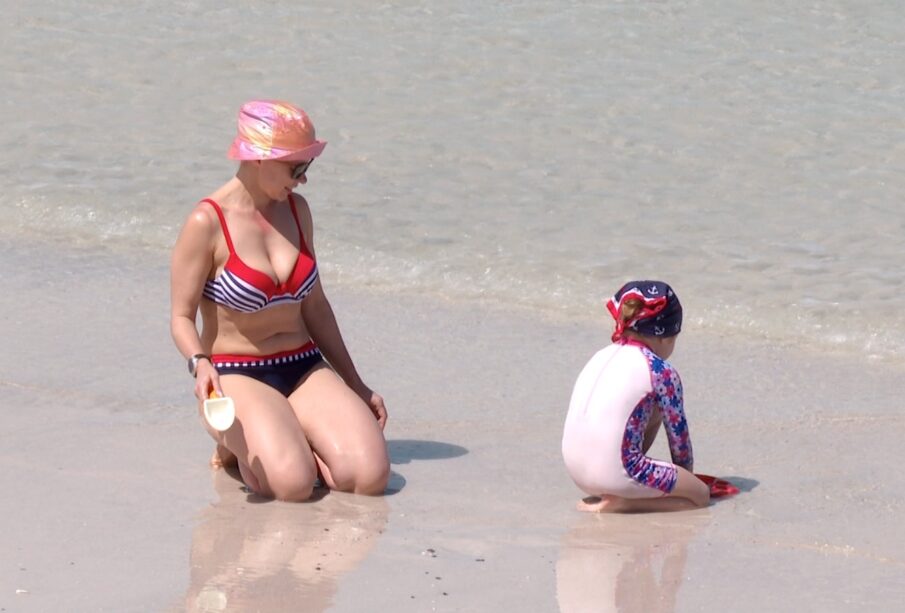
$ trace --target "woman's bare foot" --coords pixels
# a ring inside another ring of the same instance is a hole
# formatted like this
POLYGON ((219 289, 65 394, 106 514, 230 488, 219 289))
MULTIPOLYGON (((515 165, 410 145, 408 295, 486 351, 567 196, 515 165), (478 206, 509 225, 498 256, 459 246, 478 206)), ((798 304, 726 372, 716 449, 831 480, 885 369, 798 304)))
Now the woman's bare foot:
POLYGON ((621 505, 620 504, 621 500, 618 497, 608 496, 599 497, 595 496, 591 496, 581 499, 576 506, 577 510, 584 512, 600 513, 619 512, 621 505))
POLYGON ((224 446, 217 444, 217 445, 210 459, 210 466, 216 470, 231 466, 237 466, 238 460, 236 456, 224 446))

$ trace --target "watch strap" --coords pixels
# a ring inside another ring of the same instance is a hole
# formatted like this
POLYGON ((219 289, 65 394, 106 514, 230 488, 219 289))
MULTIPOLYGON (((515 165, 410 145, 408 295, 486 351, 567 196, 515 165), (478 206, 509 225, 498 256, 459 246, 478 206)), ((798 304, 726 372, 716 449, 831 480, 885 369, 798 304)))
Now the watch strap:
POLYGON ((196 376, 197 368, 199 363, 203 358, 211 362, 211 357, 206 354, 202 354, 198 353, 191 356, 188 361, 188 365, 189 371, 192 376, 196 376))

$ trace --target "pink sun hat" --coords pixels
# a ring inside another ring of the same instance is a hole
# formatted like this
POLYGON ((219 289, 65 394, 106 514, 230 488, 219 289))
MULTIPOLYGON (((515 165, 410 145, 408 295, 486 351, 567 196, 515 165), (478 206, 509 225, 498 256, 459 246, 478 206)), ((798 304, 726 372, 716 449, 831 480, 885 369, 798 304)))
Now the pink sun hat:
POLYGON ((287 102, 272 100, 255 100, 243 104, 238 115, 238 133, 228 152, 228 158, 236 160, 272 160, 303 161, 310 160, 320 155, 327 143, 315 139, 315 129, 307 114, 300 108, 287 102))

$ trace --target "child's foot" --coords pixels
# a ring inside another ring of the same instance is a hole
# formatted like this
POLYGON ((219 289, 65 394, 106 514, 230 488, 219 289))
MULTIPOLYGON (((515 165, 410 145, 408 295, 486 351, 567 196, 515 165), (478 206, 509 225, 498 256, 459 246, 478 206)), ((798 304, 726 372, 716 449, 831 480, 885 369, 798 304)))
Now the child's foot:
POLYGON ((577 510, 584 512, 598 513, 613 512, 618 512, 620 505, 620 501, 618 497, 603 496, 605 497, 590 496, 579 501, 576 506, 577 510))
POLYGON ((210 459, 210 466, 216 470, 237 465, 238 461, 236 456, 224 446, 218 444, 210 459))

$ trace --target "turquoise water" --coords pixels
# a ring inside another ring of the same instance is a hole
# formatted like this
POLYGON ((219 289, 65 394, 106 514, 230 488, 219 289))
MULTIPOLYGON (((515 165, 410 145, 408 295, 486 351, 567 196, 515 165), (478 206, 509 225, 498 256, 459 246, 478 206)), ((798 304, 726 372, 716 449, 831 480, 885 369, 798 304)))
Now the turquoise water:
POLYGON ((751 336, 895 359, 905 348, 905 310, 901 204, 905 199, 905 55, 901 10, 892 2, 745 3, 741 2, 569 2, 463 3, 277 2, 258 5, 231 1, 179 3, 50 2, 10 5, 1 24, 4 126, 0 141, 0 232, 13 241, 40 235, 60 242, 145 252, 163 260, 189 208, 234 171, 225 156, 238 106, 251 97, 282 97, 306 107, 328 146, 302 190, 314 208, 317 247, 328 282, 417 291, 531 307, 575 318, 601 313, 601 302, 629 277, 660 277, 674 284, 687 307, 687 328, 751 336))

